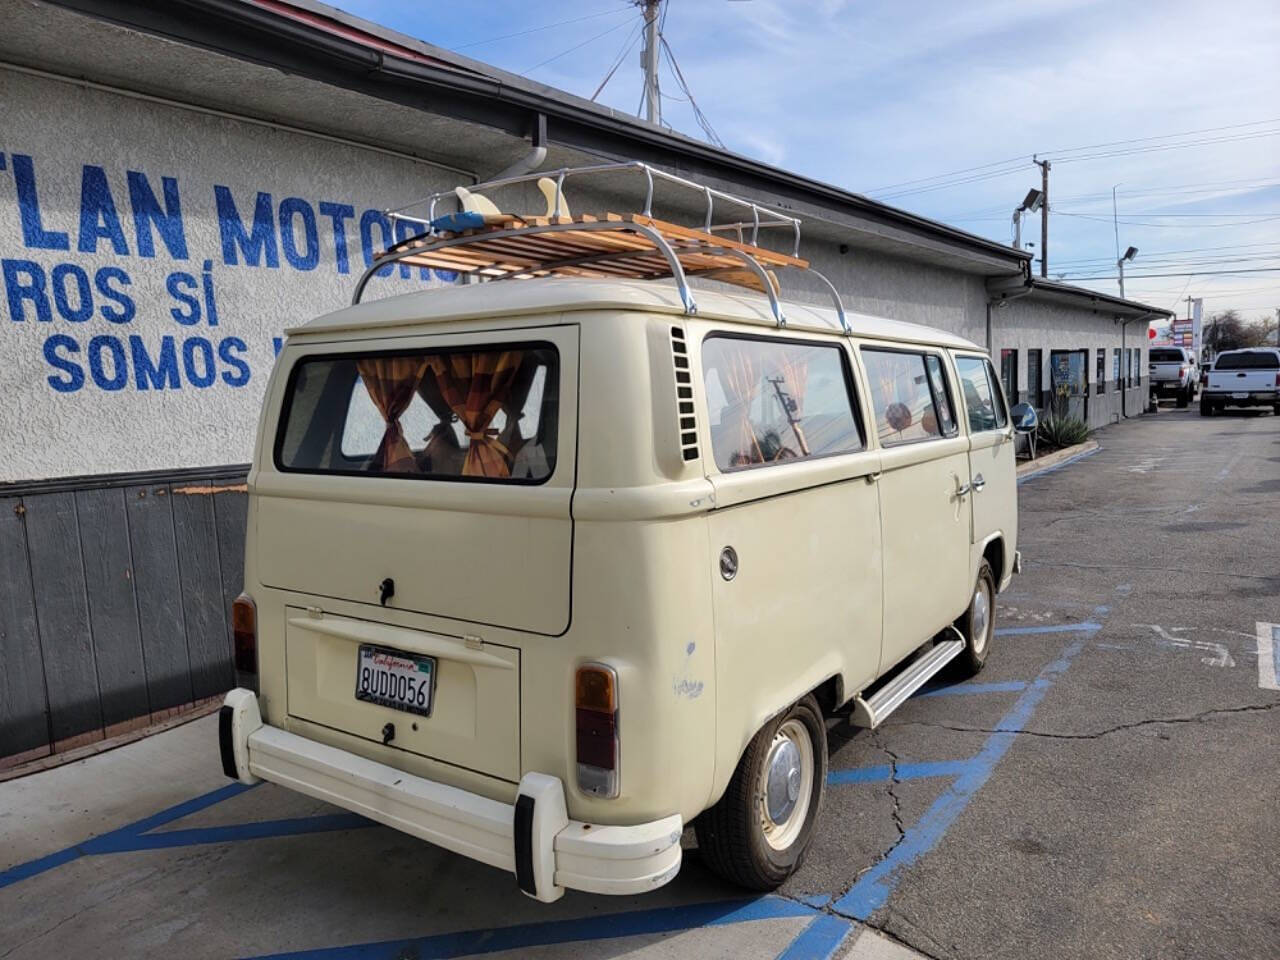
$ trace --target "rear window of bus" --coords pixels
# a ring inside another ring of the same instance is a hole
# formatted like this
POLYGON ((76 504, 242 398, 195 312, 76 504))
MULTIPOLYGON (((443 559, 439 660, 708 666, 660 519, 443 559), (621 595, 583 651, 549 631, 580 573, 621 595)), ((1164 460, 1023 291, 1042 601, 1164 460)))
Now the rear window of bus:
POLYGON ((552 344, 536 343, 439 350, 415 350, 303 358, 292 369, 276 445, 276 466, 283 471, 423 479, 509 483, 541 483, 550 477, 555 468, 559 387, 559 355, 552 344))

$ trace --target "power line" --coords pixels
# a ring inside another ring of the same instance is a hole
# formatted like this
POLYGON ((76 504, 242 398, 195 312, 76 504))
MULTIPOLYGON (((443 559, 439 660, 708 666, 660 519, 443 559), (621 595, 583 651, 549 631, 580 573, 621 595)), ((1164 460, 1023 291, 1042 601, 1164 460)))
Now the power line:
POLYGON ((522 75, 526 75, 579 49, 618 30, 627 25, 628 21, 624 21, 599 34, 591 37, 573 46, 522 71, 522 75))
POLYGON ((1061 155, 1065 154, 1137 143, 1148 143, 1152 141, 1187 136, 1195 136, 1208 133, 1215 133, 1226 130, 1232 130, 1274 123, 1280 123, 1280 118, 1267 119, 1236 124, 1192 130, 1162 135, 1105 142, 1077 147, 1043 151, 1052 160, 1054 154, 1061 155))
MULTIPOLYGON (((1157 136, 1114 141, 1042 152, 1053 162, 1068 162, 1186 147, 1280 135, 1280 129, 1259 131, 1171 143, 1154 143, 1153 141, 1255 127, 1280 122, 1280 117, 1245 123, 1214 127, 1157 136), (1108 147, 1122 147, 1126 149, 1071 156, 1067 155, 1108 147), (1147 146, 1125 146, 1140 144, 1147 146)), ((1025 155, 937 175, 905 181, 868 191, 868 195, 894 191, 891 197, 880 197, 888 199, 1003 176, 1016 171, 1025 163, 1041 152, 1031 155, 1025 155), (901 188, 930 184, 907 190, 901 188)))
MULTIPOLYGON (((1235 270, 1196 271, 1147 274, 1126 274, 1127 279, 1165 278, 1192 276, 1234 275, 1273 272, 1280 272, 1280 267, 1266 267, 1262 268, 1246 268, 1235 270)), ((1114 280, 1119 279, 1118 275, 1110 276, 1093 276, 1074 278, 1078 280, 1114 280)))
MULTIPOLYGON (((1245 226, 1280 219, 1280 215, 1272 215, 1268 214, 1259 219, 1251 220, 1239 220, 1228 223, 1220 223, 1196 224, 1196 229, 1207 228, 1224 228, 1245 226)), ((1158 223, 1130 220, 1125 223, 1131 226, 1142 226, 1156 228, 1175 228, 1186 229, 1185 225, 1168 223, 1158 223)), ((1052 211, 1063 216, 1111 224, 1113 219, 1109 217, 1102 217, 1059 211, 1052 211)))
POLYGON ((635 24, 632 31, 624 41, 623 45, 617 57, 601 82, 590 98, 593 103, 604 89, 639 38, 643 22, 635 24))
POLYGON ((514 33, 472 42, 449 48, 455 52, 477 46, 520 37, 566 25, 627 12, 625 9, 615 9, 560 21, 542 26, 514 33))
POLYGON ((695 119, 704 132, 714 144, 722 149, 727 149, 724 143, 716 133, 708 119, 698 105, 694 96, 681 71, 672 49, 665 37, 659 32, 659 40, 661 47, 667 58, 678 84, 689 100, 695 119))

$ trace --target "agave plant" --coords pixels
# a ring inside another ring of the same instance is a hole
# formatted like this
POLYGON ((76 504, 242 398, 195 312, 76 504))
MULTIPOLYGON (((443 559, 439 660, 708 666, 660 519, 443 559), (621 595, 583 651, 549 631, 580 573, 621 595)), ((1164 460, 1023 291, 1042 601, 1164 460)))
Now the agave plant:
POLYGON ((1049 446, 1060 448, 1071 446, 1084 442, 1088 437, 1090 431, 1087 425, 1079 419, 1065 416, 1051 415, 1040 421, 1038 431, 1039 443, 1049 446))

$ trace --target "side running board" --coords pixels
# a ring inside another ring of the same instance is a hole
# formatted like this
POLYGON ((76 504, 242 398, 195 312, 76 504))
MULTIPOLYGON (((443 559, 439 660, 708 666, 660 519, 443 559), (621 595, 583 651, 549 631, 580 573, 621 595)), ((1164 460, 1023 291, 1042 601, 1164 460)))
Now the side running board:
POLYGON ((924 684, 964 650, 967 641, 955 626, 949 626, 946 631, 953 635, 954 639, 940 641, 912 662, 889 682, 868 699, 856 697, 850 721, 853 725, 874 729, 924 684))

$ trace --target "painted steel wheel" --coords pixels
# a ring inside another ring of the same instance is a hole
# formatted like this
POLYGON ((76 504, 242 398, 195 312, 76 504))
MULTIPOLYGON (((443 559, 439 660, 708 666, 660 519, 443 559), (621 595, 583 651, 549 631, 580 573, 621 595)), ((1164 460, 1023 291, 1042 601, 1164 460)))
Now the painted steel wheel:
POLYGON ((712 871, 731 882, 755 890, 773 890, 798 869, 811 840, 824 795, 828 760, 825 725, 815 698, 810 694, 770 721, 752 738, 720 802, 699 816, 694 824, 701 858, 712 871))
POLYGON ((954 661, 956 672, 962 676, 973 676, 982 670, 990 651, 995 631, 995 609, 996 587, 993 572, 985 559, 980 566, 968 609, 954 624, 966 639, 966 647, 954 661))

